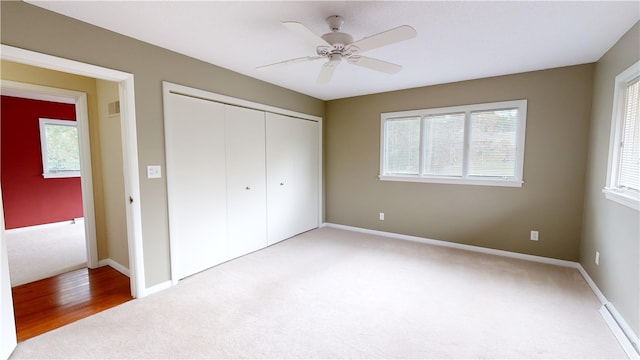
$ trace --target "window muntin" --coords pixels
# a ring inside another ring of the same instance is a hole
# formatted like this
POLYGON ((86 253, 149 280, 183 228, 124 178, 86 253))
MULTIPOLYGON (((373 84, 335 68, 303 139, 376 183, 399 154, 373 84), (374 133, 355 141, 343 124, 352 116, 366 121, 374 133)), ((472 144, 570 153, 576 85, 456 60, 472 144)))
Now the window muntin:
POLYGON ((77 123, 76 121, 39 118, 43 171, 43 178, 80 177, 80 161, 78 137, 77 123))
POLYGON ((522 100, 512 101, 390 113, 381 114, 382 130, 380 179, 385 180, 505 186, 522 186, 522 178, 527 100, 522 100), (403 146, 409 147, 413 166, 410 171, 402 172, 390 165, 396 162, 395 153, 390 150, 403 146), (412 133, 394 133, 393 144, 388 141, 391 136, 388 132, 388 124, 412 118, 412 133), (420 131, 416 130, 416 121, 421 121, 420 131), (419 143, 416 147, 416 137, 419 143), (419 167, 416 172, 416 163, 419 167))
POLYGON ((607 172, 607 182, 603 191, 607 199, 612 200, 640 211, 640 108, 640 61, 631 66, 616 77, 615 82, 609 155, 609 162, 607 172))

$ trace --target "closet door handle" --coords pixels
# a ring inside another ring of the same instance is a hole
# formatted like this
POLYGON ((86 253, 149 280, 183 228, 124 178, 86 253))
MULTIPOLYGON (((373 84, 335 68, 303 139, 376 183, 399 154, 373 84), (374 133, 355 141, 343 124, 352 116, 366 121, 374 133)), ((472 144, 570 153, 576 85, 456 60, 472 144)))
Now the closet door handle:
POLYGON ((251 187, 250 186, 246 186, 245 190, 246 189, 247 190, 251 190, 251 187))
POLYGON ((284 186, 284 182, 280 182, 280 186, 284 186))

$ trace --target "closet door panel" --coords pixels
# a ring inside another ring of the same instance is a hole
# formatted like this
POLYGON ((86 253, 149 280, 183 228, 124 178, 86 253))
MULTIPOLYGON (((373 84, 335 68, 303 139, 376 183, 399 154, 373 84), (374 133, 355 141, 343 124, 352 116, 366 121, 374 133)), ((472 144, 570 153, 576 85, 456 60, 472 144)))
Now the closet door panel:
POLYGON ((296 175, 296 179, 292 205, 292 223, 294 233, 297 234, 319 227, 319 126, 318 122, 303 120, 298 120, 293 124, 295 136, 293 135, 295 151, 293 151, 294 161, 294 172, 296 175))
POLYGON ((227 142, 226 150, 227 170, 227 199, 229 239, 229 249, 231 258, 243 255, 267 246, 266 235, 266 195, 265 172, 265 131, 264 112, 233 106, 225 105, 225 130, 227 142))
POLYGON ((293 119, 280 115, 266 113, 266 140, 267 162, 267 197, 268 243, 272 244, 290 237, 296 233, 292 224, 295 220, 291 218, 291 204, 295 199, 293 190, 295 173, 294 168, 294 150, 292 140, 295 135, 292 125, 293 119))
POLYGON ((225 158, 224 110, 223 105, 213 102, 180 95, 170 94, 166 99, 167 103, 165 109, 166 170, 168 191, 170 238, 173 278, 177 280, 208 268, 227 259, 227 226, 225 158))
POLYGON ((270 245, 305 231, 318 227, 319 146, 319 126, 317 122, 304 120, 276 114, 267 113, 267 174, 268 240, 270 245))

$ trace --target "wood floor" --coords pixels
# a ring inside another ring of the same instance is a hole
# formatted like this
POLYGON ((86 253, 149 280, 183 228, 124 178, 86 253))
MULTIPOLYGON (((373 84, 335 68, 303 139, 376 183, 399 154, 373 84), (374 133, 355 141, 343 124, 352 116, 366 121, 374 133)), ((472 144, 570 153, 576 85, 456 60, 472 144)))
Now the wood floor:
POLYGON ((18 342, 22 341, 123 303, 132 299, 129 278, 108 266, 95 269, 82 269, 63 274, 12 288, 18 342))

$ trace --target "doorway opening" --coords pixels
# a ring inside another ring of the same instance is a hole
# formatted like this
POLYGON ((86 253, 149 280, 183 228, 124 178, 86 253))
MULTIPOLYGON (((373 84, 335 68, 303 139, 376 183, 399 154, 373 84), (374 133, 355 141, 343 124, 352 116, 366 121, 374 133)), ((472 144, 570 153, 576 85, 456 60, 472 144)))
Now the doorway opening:
POLYGON ((85 113, 79 110, 86 106, 86 94, 62 89, 2 80, 2 184, 7 246, 12 287, 85 267, 95 267, 97 258, 90 153, 87 136, 88 120, 85 113), (46 128, 49 122, 64 122, 64 126, 46 128), (45 169, 48 161, 52 170, 48 173, 45 169))
MULTIPOLYGON (((129 274, 131 281, 131 293, 133 297, 141 297, 145 295, 142 243, 140 198, 137 147, 134 86, 134 80, 132 74, 44 54, 0 44, 0 58, 12 62, 103 80, 114 82, 118 83, 118 98, 120 110, 120 122, 121 130, 124 191, 126 199, 126 216, 127 242, 129 257, 129 274)), ((85 95, 83 101, 76 101, 76 113, 89 115, 85 95)), ((97 249, 88 250, 89 267, 98 267, 97 249)), ((96 216, 89 217, 86 213, 94 211, 93 205, 85 209, 85 222, 96 216)), ((85 170, 91 167, 90 159, 82 159, 85 170)), ((95 224, 85 224, 86 227, 95 229, 95 224)), ((84 138, 89 139, 88 128, 80 131, 87 131, 84 138)), ((92 236, 92 231, 87 231, 88 236, 92 236)), ((89 146, 89 144, 81 144, 80 147, 89 146)), ((88 246, 93 242, 87 241, 88 246)))
MULTIPOLYGON (((118 99, 121 111, 120 122, 122 130, 122 152, 126 221, 126 233, 129 263, 130 293, 133 297, 145 297, 144 262, 142 248, 141 216, 138 166, 136 125, 133 75, 128 73, 70 60, 4 45, 0 45, 0 58, 17 63, 114 82, 118 83, 118 99)), ((1 342, 10 354, 16 342, 16 337, 10 334, 15 334, 15 329, 12 325, 14 312, 9 285, 4 270, 8 268, 8 261, 5 255, 6 243, 4 236, 4 221, 1 221, 0 238, 2 253, 0 266, 3 270, 1 294, 3 334, 1 342)), ((88 251, 88 262, 91 268, 98 266, 97 252, 93 249, 88 251)), ((78 112, 87 112, 86 103, 79 102, 75 105, 80 108, 78 112)), ((85 212, 85 224, 89 218, 85 212)), ((93 212, 93 207, 88 210, 93 212)))

